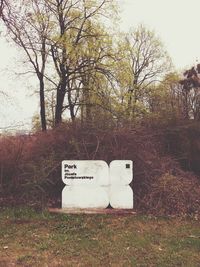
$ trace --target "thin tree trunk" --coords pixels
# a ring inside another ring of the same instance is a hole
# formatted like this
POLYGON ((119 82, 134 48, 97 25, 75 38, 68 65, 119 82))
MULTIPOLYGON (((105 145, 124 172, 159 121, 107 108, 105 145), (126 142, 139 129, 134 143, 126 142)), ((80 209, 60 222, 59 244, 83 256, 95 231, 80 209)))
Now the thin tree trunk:
POLYGON ((43 77, 40 77, 39 81, 40 79, 40 111, 41 125, 42 131, 46 131, 47 130, 46 123, 46 119, 45 104, 44 88, 44 84, 43 77))
POLYGON ((71 97, 71 92, 69 89, 68 96, 68 102, 69 106, 70 116, 73 123, 75 120, 74 103, 73 105, 71 97))
POLYGON ((86 124, 90 124, 92 123, 92 119, 91 100, 90 94, 89 83, 89 78, 87 83, 86 81, 83 82, 83 86, 84 97, 85 105, 85 120, 86 124))
POLYGON ((58 126, 61 122, 62 124, 62 118, 63 106, 66 92, 67 82, 67 78, 64 76, 66 75, 63 70, 62 81, 61 80, 60 84, 57 89, 56 105, 55 116, 55 126, 58 126))
POLYGON ((62 90, 57 90, 56 106, 55 113, 55 126, 58 126, 62 121, 62 114, 63 104, 64 100, 65 92, 61 91, 62 90))

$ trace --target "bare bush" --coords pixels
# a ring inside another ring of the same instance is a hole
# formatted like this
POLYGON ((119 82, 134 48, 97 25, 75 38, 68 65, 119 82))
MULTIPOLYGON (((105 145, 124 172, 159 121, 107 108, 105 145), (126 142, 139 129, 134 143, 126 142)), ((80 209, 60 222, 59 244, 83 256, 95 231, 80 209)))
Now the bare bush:
POLYGON ((143 203, 143 207, 146 212, 152 213, 158 215, 178 215, 176 214, 182 215, 200 213, 200 186, 197 179, 190 174, 186 173, 176 176, 170 174, 170 173, 166 173, 153 181, 149 191, 145 196, 142 201, 143 203))
POLYGON ((163 136, 162 134, 147 127, 136 127, 133 129, 124 128, 112 130, 106 130, 91 128, 84 128, 77 124, 69 124, 44 133, 38 133, 28 138, 21 139, 20 137, 16 137, 2 138, 0 143, 1 153, 0 157, 1 165, 1 192, 4 197, 14 196, 11 201, 16 202, 29 204, 42 203, 46 205, 46 201, 54 202, 55 206, 59 206, 63 184, 61 178, 61 160, 105 160, 108 164, 113 160, 132 160, 134 163, 134 178, 131 185, 134 192, 134 198, 135 208, 146 213, 161 214, 179 214, 200 212, 200 206, 199 195, 200 185, 198 179, 193 175, 183 172, 178 163, 163 152, 163 136))

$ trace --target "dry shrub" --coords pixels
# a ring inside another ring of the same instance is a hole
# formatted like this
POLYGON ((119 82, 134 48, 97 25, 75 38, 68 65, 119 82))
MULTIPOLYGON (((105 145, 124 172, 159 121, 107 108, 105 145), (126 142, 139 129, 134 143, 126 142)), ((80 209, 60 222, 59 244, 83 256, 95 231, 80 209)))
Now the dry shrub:
POLYGON ((71 125, 67 124, 46 133, 38 133, 32 136, 24 138, 18 137, 2 138, 0 144, 0 151, 4 151, 0 156, 1 170, 2 168, 0 184, 1 192, 4 198, 10 196, 17 202, 31 204, 51 199, 58 207, 60 201, 63 184, 61 178, 61 160, 105 160, 108 164, 113 160, 132 160, 134 163, 134 178, 131 185, 134 192, 134 197, 135 209, 150 213, 161 214, 190 213, 199 209, 200 202, 196 202, 197 193, 193 193, 192 186, 196 191, 199 187, 199 183, 194 177, 190 176, 186 177, 184 172, 180 168, 177 162, 163 153, 163 136, 158 132, 146 127, 124 128, 109 130, 96 129, 91 127, 83 127, 79 124, 71 125), (195 209, 189 208, 194 206, 195 209))
POLYGON ((169 127, 165 130, 164 139, 165 139, 166 147, 168 154, 172 156, 178 160, 183 168, 188 171, 192 171, 198 175, 200 176, 200 126, 199 122, 186 122, 182 125, 177 125, 169 127))
POLYGON ((20 173, 20 160, 21 162, 24 146, 24 138, 20 137, 16 137, 8 136, 6 137, 1 137, 0 142, 0 190, 1 194, 5 193, 9 193, 12 189, 13 192, 18 186, 21 182, 20 183, 20 178, 18 174, 20 173))
POLYGON ((152 213, 158 215, 177 215, 193 214, 197 213, 200 214, 200 186, 198 180, 193 176, 189 173, 183 173, 183 176, 175 176, 169 173, 166 173, 161 176, 153 180, 148 192, 145 196, 142 201, 143 203, 143 207, 141 206, 144 210, 146 212, 152 213))

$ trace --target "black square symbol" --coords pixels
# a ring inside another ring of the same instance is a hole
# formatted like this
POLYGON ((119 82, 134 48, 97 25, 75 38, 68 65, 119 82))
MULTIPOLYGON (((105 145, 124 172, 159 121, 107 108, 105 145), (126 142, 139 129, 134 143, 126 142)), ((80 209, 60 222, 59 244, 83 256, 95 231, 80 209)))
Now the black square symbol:
POLYGON ((130 168, 130 164, 126 164, 126 169, 129 169, 130 168))

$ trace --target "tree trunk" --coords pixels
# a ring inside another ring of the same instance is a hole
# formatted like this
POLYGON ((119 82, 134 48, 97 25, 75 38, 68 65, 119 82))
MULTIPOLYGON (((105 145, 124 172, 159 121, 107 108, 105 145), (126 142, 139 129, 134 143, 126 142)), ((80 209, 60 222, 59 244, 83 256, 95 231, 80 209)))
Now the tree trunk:
POLYGON ((43 77, 41 77, 39 78, 40 82, 40 111, 41 125, 42 131, 46 131, 47 129, 46 124, 46 120, 45 105, 44 89, 44 84, 43 77))
POLYGON ((62 121, 62 113, 63 105, 65 94, 66 93, 61 90, 57 90, 56 106, 55 113, 55 126, 58 126, 62 121))
POLYGON ((132 107, 132 97, 133 91, 131 88, 128 92, 128 99, 127 114, 127 118, 130 119, 132 112, 131 113, 132 107))
POLYGON ((137 99, 137 89, 138 87, 137 78, 135 78, 133 83, 132 88, 130 88, 128 92, 129 96, 128 101, 128 108, 127 112, 128 118, 130 120, 132 120, 134 116, 135 118, 135 110, 137 99))
POLYGON ((86 124, 91 124, 92 122, 92 113, 91 106, 92 108, 91 101, 89 85, 87 84, 84 85, 84 89, 85 105, 85 117, 86 115, 85 120, 86 124))
POLYGON ((74 105, 72 102, 71 96, 71 92, 69 88, 68 95, 68 102, 69 106, 70 116, 73 123, 75 120, 74 105))
MULTIPOLYGON (((55 126, 58 126, 61 122, 62 124, 62 118, 63 106, 66 92, 67 84, 67 78, 64 76, 66 75, 63 70, 62 81, 61 80, 60 84, 57 89, 56 105, 55 116, 55 126)), ((69 92, 68 94, 68 101, 69 99, 69 92)), ((69 102, 69 106, 70 108, 70 104, 69 102)), ((71 110, 70 113, 71 115, 71 110)))
POLYGON ((189 98, 188 100, 189 96, 188 96, 189 94, 187 90, 186 89, 183 93, 183 113, 184 119, 188 120, 189 118, 189 98))

